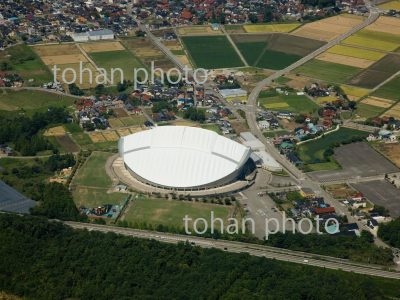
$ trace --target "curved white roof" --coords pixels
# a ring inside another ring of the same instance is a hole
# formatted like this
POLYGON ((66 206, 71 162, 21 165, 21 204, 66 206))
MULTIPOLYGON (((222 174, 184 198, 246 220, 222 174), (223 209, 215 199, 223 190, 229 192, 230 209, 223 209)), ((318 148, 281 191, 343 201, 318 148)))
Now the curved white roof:
POLYGON ((171 187, 186 188, 200 186, 215 182, 231 174, 241 167, 247 160, 250 154, 250 149, 234 141, 219 135, 215 132, 199 128, 182 126, 161 126, 120 138, 119 151, 126 165, 135 173, 146 180, 159 185, 171 187))

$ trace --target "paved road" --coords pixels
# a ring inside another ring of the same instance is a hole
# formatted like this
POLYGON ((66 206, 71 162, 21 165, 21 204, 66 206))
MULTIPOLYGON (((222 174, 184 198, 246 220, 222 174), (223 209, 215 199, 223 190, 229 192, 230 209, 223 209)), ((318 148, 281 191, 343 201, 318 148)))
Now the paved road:
POLYGON ((75 229, 86 229, 91 231, 110 232, 127 236, 156 240, 162 242, 175 244, 187 241, 198 246, 205 248, 214 248, 223 250, 234 253, 248 253, 253 256, 264 257, 277 260, 319 267, 330 269, 339 270, 361 274, 394 279, 400 279, 400 272, 390 271, 383 270, 383 267, 375 265, 370 265, 352 262, 344 259, 340 259, 331 257, 300 252, 277 248, 238 242, 219 240, 190 236, 132 229, 101 225, 73 222, 63 222, 75 229))

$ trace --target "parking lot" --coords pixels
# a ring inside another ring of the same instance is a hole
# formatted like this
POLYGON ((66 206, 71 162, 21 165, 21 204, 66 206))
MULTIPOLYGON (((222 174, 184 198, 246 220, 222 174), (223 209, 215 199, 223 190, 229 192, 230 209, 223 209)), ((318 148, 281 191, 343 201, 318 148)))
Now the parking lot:
POLYGON ((353 187, 363 193, 365 197, 376 205, 383 206, 388 209, 392 217, 400 217, 400 195, 399 190, 395 188, 392 184, 384 180, 378 180, 362 183, 352 184, 353 187))
POLYGON ((34 207, 36 204, 36 202, 27 198, 0 180, 0 211, 3 211, 19 213, 29 213, 30 208, 34 207))
POLYGON ((370 147, 367 143, 355 143, 347 145, 335 149, 334 159, 342 166, 342 170, 328 171, 320 171, 308 173, 315 180, 321 182, 326 182, 339 180, 343 180, 360 177, 368 177, 397 172, 400 170, 397 167, 383 156, 370 147))

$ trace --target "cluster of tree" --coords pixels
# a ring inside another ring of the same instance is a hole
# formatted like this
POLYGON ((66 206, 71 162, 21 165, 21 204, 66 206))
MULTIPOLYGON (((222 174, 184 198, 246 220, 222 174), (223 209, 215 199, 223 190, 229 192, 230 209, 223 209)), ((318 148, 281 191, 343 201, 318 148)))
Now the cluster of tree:
POLYGON ((325 8, 323 7, 333 7, 336 5, 336 1, 334 0, 301 0, 301 3, 309 6, 325 8))
POLYGON ((69 92, 73 95, 80 96, 84 95, 84 91, 79 88, 75 83, 73 83, 68 85, 69 92))
POLYGON ((400 218, 398 218, 386 224, 380 224, 378 231, 378 236, 383 240, 387 242, 392 246, 398 248, 400 248, 400 218))
POLYGON ((191 107, 185 111, 183 116, 186 120, 187 119, 194 121, 197 121, 201 123, 202 123, 206 120, 205 111, 200 109, 197 109, 193 107, 191 107))
POLYGON ((396 280, 370 277, 326 269, 281 262, 243 254, 230 253, 214 249, 206 249, 183 243, 176 245, 160 243, 152 240, 139 239, 108 233, 74 230, 57 222, 50 222, 42 218, 17 216, 0 214, 0 238, 2 245, 0 252, 0 290, 25 298, 40 299, 126 299, 130 298, 147 299, 173 298, 180 299, 258 299, 267 297, 273 299, 375 299, 396 298, 400 296, 400 286, 396 280))
POLYGON ((161 101, 154 101, 153 103, 152 112, 154 113, 158 113, 164 110, 165 110, 169 111, 173 109, 173 107, 172 103, 169 102, 164 100, 159 100, 161 101))
POLYGON ((37 152, 45 150, 52 150, 56 151, 55 147, 43 137, 39 135, 39 131, 52 124, 66 123, 69 116, 67 112, 64 108, 56 107, 51 107, 45 112, 36 113, 30 118, 26 116, 10 117, 4 117, 0 119, 0 144, 13 143, 16 150, 25 156, 31 156, 36 154, 37 152))
POLYGON ((49 158, 45 163, 46 168, 50 171, 53 172, 57 170, 61 170, 65 168, 73 167, 76 163, 75 158, 73 154, 69 154, 63 155, 56 154, 49 157, 49 158))
POLYGON ((67 187, 62 184, 58 183, 50 183, 45 185, 38 205, 31 209, 32 214, 36 215, 45 216, 52 219, 69 220, 79 220, 83 219, 78 210, 73 200, 72 194, 67 187))
POLYGON ((307 234, 309 235, 288 233, 285 234, 279 233, 269 236, 269 239, 265 243, 271 246, 293 250, 313 253, 317 254, 326 255, 367 263, 386 265, 390 265, 393 264, 393 255, 390 249, 387 249, 376 246, 373 242, 373 237, 368 231, 362 231, 361 236, 357 237, 323 234, 307 234))

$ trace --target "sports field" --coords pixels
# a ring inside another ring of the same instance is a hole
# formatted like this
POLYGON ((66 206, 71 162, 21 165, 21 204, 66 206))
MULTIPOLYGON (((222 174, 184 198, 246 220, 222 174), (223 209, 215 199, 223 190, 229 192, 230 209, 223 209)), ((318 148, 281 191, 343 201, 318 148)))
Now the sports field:
POLYGON ((336 144, 346 141, 350 140, 354 137, 364 137, 368 136, 368 133, 361 131, 345 128, 340 128, 338 131, 328 134, 319 139, 312 141, 307 142, 298 146, 298 152, 300 159, 307 164, 311 163, 310 164, 322 162, 326 162, 323 154, 325 150, 331 147, 336 144))
POLYGON ((10 72, 18 73, 24 80, 26 85, 36 86, 44 83, 51 82, 53 78, 52 75, 32 48, 26 45, 22 44, 8 48, 3 51, 0 51, 0 63, 8 63, 11 68, 10 72), (33 83, 28 81, 33 78, 33 83))
POLYGON ((0 110, 9 111, 14 111, 23 110, 29 115, 39 111, 46 111, 49 106, 64 107, 68 107, 74 104, 75 99, 71 97, 46 92, 26 90, 16 91, 4 90, 0 92, 0 110))
POLYGON ((269 97, 264 97, 262 92, 259 99, 260 103, 264 108, 268 110, 283 111, 287 111, 299 113, 303 113, 310 114, 314 113, 318 110, 319 106, 305 96, 289 95, 288 96, 284 95, 280 95, 269 97))
POLYGON ((89 187, 108 188, 111 186, 112 182, 110 178, 107 174, 105 168, 106 162, 109 157, 113 155, 112 153, 102 152, 93 152, 85 163, 78 171, 74 178, 73 184, 80 186, 89 187))
POLYGON ((381 87, 372 94, 375 96, 390 99, 397 101, 400 101, 400 76, 398 76, 393 79, 381 87))
MULTIPOLYGON (((185 202, 177 200, 156 199, 140 197, 141 198, 134 198, 131 207, 125 214, 123 220, 132 224, 141 224, 145 223, 152 226, 163 225, 173 227, 180 229, 184 228, 184 224, 183 219, 186 215, 190 218, 196 219, 199 218, 203 218, 210 222, 210 215, 212 210, 214 213, 214 217, 222 218, 227 225, 226 219, 230 216, 233 207, 229 207, 225 206, 208 204, 199 202, 185 202)), ((198 226, 202 225, 201 221, 198 226)))
POLYGON ((181 37, 185 47, 188 51, 194 66, 201 68, 214 69, 221 68, 240 67, 244 65, 241 60, 225 36, 190 36, 186 37, 181 37))
POLYGON ((281 32, 285 33, 293 31, 295 29, 301 25, 300 23, 288 23, 286 24, 258 24, 244 25, 243 27, 246 32, 251 33, 276 32, 281 32))
MULTIPOLYGON (((133 78, 134 69, 143 67, 143 65, 130 51, 124 50, 117 51, 94 52, 90 54, 92 58, 99 67, 106 69, 107 73, 111 77, 111 68, 120 68, 123 72, 123 79, 128 80, 132 80, 133 78)), ((114 83, 115 84, 121 81, 121 77, 120 72, 115 72, 115 76, 114 83)))
POLYGON ((293 71, 297 74, 300 74, 309 77, 318 79, 329 82, 336 83, 345 83, 351 78, 362 70, 362 69, 354 67, 338 64, 322 61, 314 59, 301 66, 293 71))

